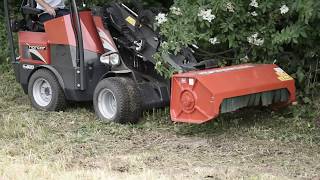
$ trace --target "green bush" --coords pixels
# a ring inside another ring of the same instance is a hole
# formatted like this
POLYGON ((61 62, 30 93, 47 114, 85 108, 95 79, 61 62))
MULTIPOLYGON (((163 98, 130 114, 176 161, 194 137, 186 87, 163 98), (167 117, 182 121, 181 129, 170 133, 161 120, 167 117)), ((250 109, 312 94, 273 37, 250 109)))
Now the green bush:
MULTIPOLYGON (((308 94, 317 88, 319 84, 317 79, 319 48, 319 39, 320 0, 286 0, 282 1, 274 0, 175 0, 174 4, 171 8, 169 13, 165 14, 159 14, 157 20, 157 24, 160 28, 161 34, 165 37, 166 41, 162 46, 162 52, 168 51, 172 53, 177 53, 182 48, 194 44, 202 48, 202 52, 198 54, 202 59, 211 58, 219 59, 222 64, 235 64, 252 62, 259 63, 271 63, 275 62, 291 73, 298 80, 298 87, 308 94)), ((165 74, 171 72, 164 66, 157 67, 160 72, 165 74)))
POLYGON ((5 27, 3 18, 0 17, 0 72, 1 74, 2 70, 7 69, 8 65, 9 57, 9 48, 7 42, 6 30, 5 27))

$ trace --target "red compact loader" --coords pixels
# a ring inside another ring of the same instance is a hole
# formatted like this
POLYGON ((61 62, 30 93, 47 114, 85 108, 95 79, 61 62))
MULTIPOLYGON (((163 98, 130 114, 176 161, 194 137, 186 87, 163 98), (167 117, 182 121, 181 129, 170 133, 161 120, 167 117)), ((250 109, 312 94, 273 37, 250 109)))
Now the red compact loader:
POLYGON ((219 68, 213 66, 214 60, 201 61, 194 58, 191 48, 185 48, 177 55, 168 54, 163 55, 163 59, 180 73, 175 74, 170 81, 160 76, 155 70, 156 60, 152 57, 158 52, 162 39, 158 32, 153 30, 154 12, 142 9, 138 5, 131 8, 121 3, 111 3, 103 7, 85 8, 79 8, 74 0, 69 0, 69 8, 70 14, 41 23, 38 16, 42 11, 36 8, 35 0, 23 0, 21 7, 22 20, 12 20, 8 5, 8 0, 4 0, 5 14, 7 22, 8 38, 11 50, 11 57, 17 81, 21 84, 24 91, 29 95, 32 105, 37 109, 47 111, 54 111, 63 109, 67 102, 78 102, 93 101, 95 111, 99 118, 108 122, 129 123, 135 123, 141 116, 143 110, 164 107, 170 104, 172 120, 177 122, 202 123, 212 120, 221 113, 232 112, 245 107, 256 106, 287 106, 295 101, 295 81, 278 66, 261 64, 259 65, 249 64, 219 68), (13 37, 13 32, 18 32, 18 48, 19 56, 16 55, 16 47, 13 37))

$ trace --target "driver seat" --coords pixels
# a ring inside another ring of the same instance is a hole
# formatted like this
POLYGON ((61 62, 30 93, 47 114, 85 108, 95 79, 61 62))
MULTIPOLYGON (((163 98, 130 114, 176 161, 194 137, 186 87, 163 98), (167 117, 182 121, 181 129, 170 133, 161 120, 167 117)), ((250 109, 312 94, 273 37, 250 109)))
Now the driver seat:
POLYGON ((39 9, 36 8, 37 4, 35 0, 24 0, 21 6, 21 12, 24 18, 26 30, 36 32, 44 32, 44 24, 39 21, 39 17, 38 17, 43 11, 39 9))

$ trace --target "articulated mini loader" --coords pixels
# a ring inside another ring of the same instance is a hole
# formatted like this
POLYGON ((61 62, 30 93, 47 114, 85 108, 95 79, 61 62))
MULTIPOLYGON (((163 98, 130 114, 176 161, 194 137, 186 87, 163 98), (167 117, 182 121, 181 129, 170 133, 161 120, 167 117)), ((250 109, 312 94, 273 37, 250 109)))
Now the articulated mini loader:
POLYGON ((180 72, 172 77, 171 82, 158 75, 154 68, 156 63, 153 56, 158 50, 162 40, 159 34, 151 29, 152 11, 144 10, 136 6, 137 12, 120 3, 112 3, 102 7, 96 7, 91 9, 83 8, 79 10, 75 0, 70 0, 70 14, 42 23, 38 20, 38 15, 43 12, 35 8, 36 4, 34 0, 23 0, 21 7, 22 20, 12 20, 9 9, 8 0, 4 0, 5 14, 7 22, 8 38, 11 50, 11 57, 17 81, 21 84, 24 91, 29 95, 31 103, 36 109, 48 111, 62 110, 69 101, 78 102, 93 101, 95 112, 102 120, 121 123, 135 123, 141 116, 143 110, 164 107, 170 104, 172 120, 177 122, 202 123, 212 120, 221 113, 232 112, 245 107, 254 106, 285 106, 295 102, 295 89, 294 80, 277 65, 259 65, 249 64, 219 68, 212 68, 212 62, 201 63, 192 55, 192 51, 186 47, 180 55, 163 55, 165 61, 180 72), (16 55, 16 46, 13 39, 13 32, 18 32, 18 48, 19 56, 16 55))

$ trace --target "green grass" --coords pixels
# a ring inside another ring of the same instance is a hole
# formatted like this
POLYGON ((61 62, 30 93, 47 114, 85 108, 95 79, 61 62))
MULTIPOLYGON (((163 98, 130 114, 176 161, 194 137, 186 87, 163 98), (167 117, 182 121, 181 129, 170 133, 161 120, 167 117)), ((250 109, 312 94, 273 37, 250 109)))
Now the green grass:
POLYGON ((171 122, 167 110, 155 110, 144 113, 144 117, 138 125, 105 124, 96 119, 91 104, 72 104, 64 112, 44 112, 36 111, 31 107, 28 99, 14 79, 12 72, 3 72, 0 76, 0 142, 0 175, 5 179, 107 179, 198 179, 214 177, 224 179, 229 178, 270 179, 313 178, 320 177, 320 130, 315 123, 319 110, 318 106, 305 106, 301 105, 277 112, 266 109, 249 109, 235 113, 223 115, 216 120, 202 125, 176 124, 171 122))

